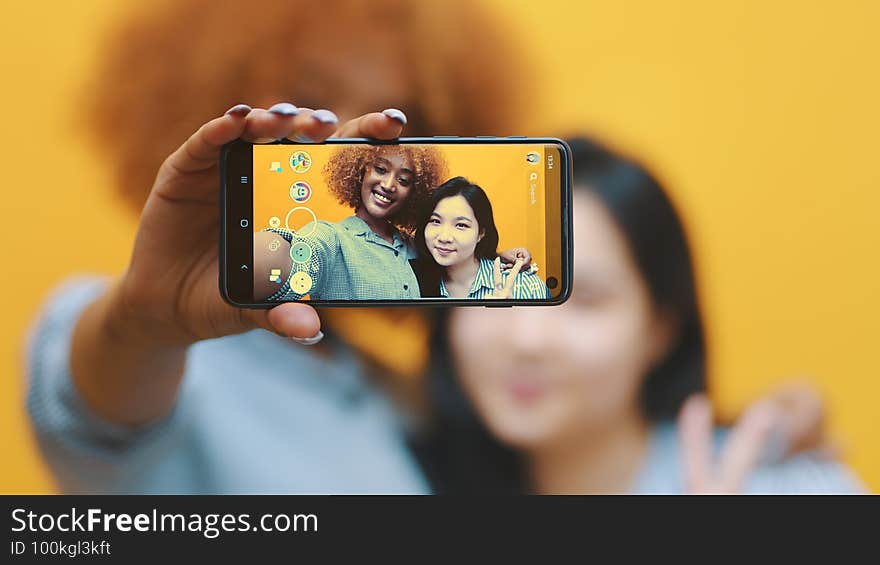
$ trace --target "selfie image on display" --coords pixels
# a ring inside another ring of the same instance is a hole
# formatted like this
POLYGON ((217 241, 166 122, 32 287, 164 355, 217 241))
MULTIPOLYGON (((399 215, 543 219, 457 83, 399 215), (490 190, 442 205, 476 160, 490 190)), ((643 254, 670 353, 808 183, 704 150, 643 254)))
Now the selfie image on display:
POLYGON ((342 302, 471 299, 553 303, 565 291, 563 266, 559 146, 542 144, 444 144, 416 143, 396 144, 336 143, 332 144, 280 144, 252 145, 252 164, 253 302, 260 303, 299 301, 342 302))

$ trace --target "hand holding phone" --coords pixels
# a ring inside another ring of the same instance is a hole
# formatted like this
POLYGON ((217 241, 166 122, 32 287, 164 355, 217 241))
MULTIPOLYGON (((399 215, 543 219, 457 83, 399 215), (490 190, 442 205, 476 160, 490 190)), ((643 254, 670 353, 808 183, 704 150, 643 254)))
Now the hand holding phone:
POLYGON ((142 214, 129 267, 118 285, 119 302, 126 313, 122 318, 142 328, 144 333, 168 343, 181 344, 262 328, 290 337, 310 338, 318 332, 320 324, 317 314, 310 306, 302 304, 283 304, 269 311, 241 310, 224 302, 217 288, 219 261, 216 241, 219 225, 217 173, 222 145, 239 138, 257 142, 299 136, 320 141, 333 134, 368 136, 384 139, 399 137, 403 126, 402 121, 377 112, 362 116, 339 127, 333 114, 325 110, 296 109, 287 104, 264 110, 240 106, 205 124, 162 164, 142 214))
POLYGON ((174 406, 183 376, 188 346, 197 341, 263 328, 308 344, 320 339, 320 321, 314 309, 304 304, 282 304, 268 311, 240 310, 224 302, 217 287, 218 256, 216 243, 220 219, 217 176, 221 146, 238 138, 262 142, 288 136, 306 136, 320 141, 330 135, 368 135, 381 138, 397 138, 405 120, 378 113, 367 114, 338 128, 334 114, 324 110, 297 109, 289 104, 279 104, 267 110, 252 110, 246 105, 235 106, 223 116, 207 122, 162 164, 143 210, 128 270, 104 293, 85 308, 79 316, 71 338, 70 367, 72 382, 92 410, 108 421, 131 426, 147 425, 167 415, 174 406))

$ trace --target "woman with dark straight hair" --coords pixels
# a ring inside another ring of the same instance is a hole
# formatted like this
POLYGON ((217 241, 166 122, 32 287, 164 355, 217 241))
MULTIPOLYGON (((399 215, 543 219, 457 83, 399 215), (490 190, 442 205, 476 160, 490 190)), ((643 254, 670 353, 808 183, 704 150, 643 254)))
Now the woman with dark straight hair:
POLYGON ((422 295, 427 296, 482 299, 492 298, 543 299, 549 296, 545 283, 533 272, 520 272, 525 260, 520 257, 516 258, 510 271, 502 272, 501 259, 497 251, 499 237, 490 200, 482 188, 460 175, 447 181, 435 189, 425 207, 415 235, 415 244, 418 251, 418 261, 413 265, 419 276, 422 295))
POLYGON ((430 381, 434 413, 432 429, 418 449, 436 491, 569 493, 650 492, 847 492, 859 489, 857 481, 841 466, 808 452, 780 462, 782 447, 794 440, 792 421, 783 404, 786 393, 754 403, 731 430, 714 429, 706 391, 705 341, 690 254, 682 224, 659 182, 642 167, 587 140, 572 140, 574 180, 574 287, 571 299, 557 308, 463 309, 443 311, 436 320, 430 381), (722 449, 717 463, 712 455, 716 447, 722 449))

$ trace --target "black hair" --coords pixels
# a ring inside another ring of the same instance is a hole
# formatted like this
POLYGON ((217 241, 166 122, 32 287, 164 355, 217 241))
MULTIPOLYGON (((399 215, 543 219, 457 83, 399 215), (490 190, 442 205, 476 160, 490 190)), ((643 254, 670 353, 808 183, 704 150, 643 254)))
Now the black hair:
POLYGON ((624 235, 641 276, 646 283, 654 305, 672 317, 678 328, 678 339, 664 359, 656 365, 644 382, 641 393, 643 412, 649 420, 655 420, 674 417, 689 394, 705 390, 705 341, 696 292, 692 261, 683 226, 665 189, 642 165, 617 155, 595 142, 584 139, 574 139, 570 143, 574 157, 574 182, 576 186, 587 189, 599 199, 612 216, 624 235))
POLYGON ((439 283, 443 268, 436 264, 427 247, 424 231, 437 205, 444 199, 460 195, 467 201, 473 210, 479 231, 483 232, 483 236, 476 245, 474 254, 477 259, 487 259, 494 260, 497 256, 499 237, 490 200, 483 189, 460 175, 448 180, 432 191, 420 212, 415 234, 415 246, 419 257, 411 264, 418 278, 422 297, 439 295, 439 283))
MULTIPOLYGON (((605 206, 623 233, 655 306, 671 316, 678 328, 678 338, 665 358, 657 364, 645 380, 641 392, 642 411, 647 419, 655 421, 674 417, 689 394, 705 390, 705 346, 690 254, 682 224, 662 185, 640 164, 616 154, 592 140, 574 139, 569 142, 572 152, 575 190, 589 191, 605 206)), ((529 488, 522 454, 497 441, 481 421, 454 377, 448 331, 449 310, 437 312, 432 340, 428 384, 433 420, 425 441, 414 445, 436 492, 527 492, 529 488)))

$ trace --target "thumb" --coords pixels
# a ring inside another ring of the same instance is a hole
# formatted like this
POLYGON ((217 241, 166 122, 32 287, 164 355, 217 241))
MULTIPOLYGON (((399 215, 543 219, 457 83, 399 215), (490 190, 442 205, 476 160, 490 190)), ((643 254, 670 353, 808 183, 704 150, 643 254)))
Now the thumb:
MULTIPOLYGON (((321 323, 317 311, 312 307, 306 304, 296 303, 283 303, 269 310, 242 310, 244 317, 256 327, 261 328, 281 336, 298 340, 307 340, 319 338, 321 323)), ((317 343, 316 339, 313 343, 317 343)))

